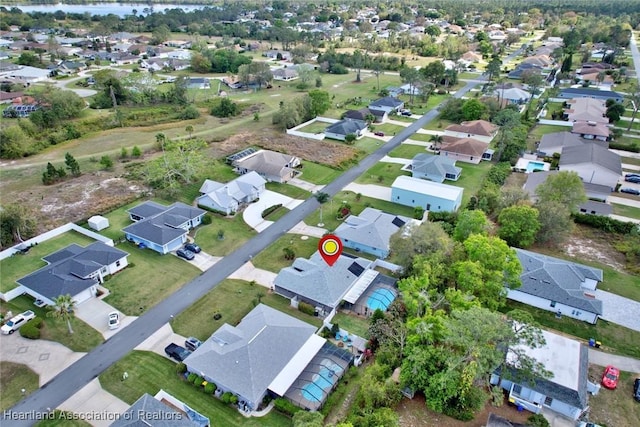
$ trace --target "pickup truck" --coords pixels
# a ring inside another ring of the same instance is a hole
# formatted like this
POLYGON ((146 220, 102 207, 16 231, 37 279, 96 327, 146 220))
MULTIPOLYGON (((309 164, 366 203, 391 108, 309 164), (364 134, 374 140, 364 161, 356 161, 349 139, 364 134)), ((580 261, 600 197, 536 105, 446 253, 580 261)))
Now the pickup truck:
POLYGON ((15 316, 5 323, 0 329, 2 333, 6 335, 11 334, 17 330, 29 321, 36 317, 34 311, 28 310, 15 316))

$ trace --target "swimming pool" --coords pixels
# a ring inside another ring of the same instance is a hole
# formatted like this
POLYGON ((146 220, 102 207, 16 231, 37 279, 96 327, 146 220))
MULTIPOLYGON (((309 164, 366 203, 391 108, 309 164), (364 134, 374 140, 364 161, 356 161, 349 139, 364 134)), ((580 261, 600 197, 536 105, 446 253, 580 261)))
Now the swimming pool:
POLYGON ((331 388, 333 384, 337 381, 343 368, 336 364, 332 364, 327 367, 322 367, 319 373, 313 375, 313 382, 306 384, 302 389, 302 396, 309 401, 321 402, 325 394, 325 391, 331 388))
POLYGON ((386 311, 391 303, 393 302, 396 297, 395 293, 388 289, 384 288, 378 288, 370 295, 367 301, 367 307, 371 310, 381 309, 382 311, 386 311))
POLYGON ((527 173, 530 173, 536 170, 544 171, 545 167, 545 163, 541 162, 533 161, 529 161, 526 168, 527 173))

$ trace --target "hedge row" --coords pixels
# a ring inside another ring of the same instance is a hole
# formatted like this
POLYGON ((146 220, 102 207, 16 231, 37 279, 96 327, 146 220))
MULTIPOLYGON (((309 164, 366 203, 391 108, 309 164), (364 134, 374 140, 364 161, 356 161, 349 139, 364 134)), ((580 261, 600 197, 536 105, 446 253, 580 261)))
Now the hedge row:
POLYGON ((612 149, 634 152, 636 153, 640 152, 640 146, 636 143, 629 144, 623 143, 610 142, 609 144, 609 148, 612 149))
POLYGON ((292 417, 296 412, 302 410, 289 401, 283 398, 278 398, 274 400, 274 407, 279 411, 292 417))
POLYGON ((313 306, 307 303, 303 302, 299 302, 298 306, 298 310, 304 313, 312 316, 315 314, 315 310, 313 306))
POLYGON ((23 326, 19 329, 20 335, 25 338, 32 339, 39 339, 41 335, 40 329, 44 323, 42 318, 37 317, 28 322, 23 326))
POLYGON ((272 206, 271 206, 264 210, 261 215, 263 219, 272 213, 276 210, 282 207, 282 204, 277 204, 272 206))
POLYGON ((631 233, 637 225, 633 223, 620 221, 606 216, 583 214, 576 213, 573 216, 576 223, 588 225, 595 228, 598 228, 606 232, 612 233, 627 234, 631 233))

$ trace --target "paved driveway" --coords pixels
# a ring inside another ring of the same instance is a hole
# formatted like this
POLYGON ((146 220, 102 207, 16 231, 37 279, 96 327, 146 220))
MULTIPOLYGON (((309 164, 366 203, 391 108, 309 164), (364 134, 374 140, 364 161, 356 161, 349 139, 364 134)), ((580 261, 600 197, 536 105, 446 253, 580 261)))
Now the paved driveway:
POLYGON ((85 353, 71 351, 71 350, 59 343, 42 339, 32 340, 21 337, 19 333, 15 333, 11 335, 0 335, 0 361, 7 361, 26 365, 39 375, 39 385, 41 386, 48 382, 59 373, 74 363, 85 355, 85 353))
POLYGON ((589 347, 589 363, 605 367, 611 364, 624 371, 633 373, 640 374, 640 360, 628 357, 610 354, 589 347))
POLYGON ((117 415, 126 411, 130 405, 103 389, 98 378, 95 378, 84 387, 60 405, 59 409, 73 412, 77 414, 99 414, 104 416, 102 420, 93 419, 89 422, 95 427, 108 427, 117 419, 117 415))
POLYGON ((265 221, 261 215, 264 210, 274 205, 281 204, 288 209, 292 210, 303 202, 270 190, 265 190, 261 195, 258 202, 249 204, 243 212, 243 218, 246 223, 260 233, 274 222, 272 221, 265 221))
POLYGON ((256 268, 251 262, 248 262, 243 265, 237 270, 228 277, 234 279, 239 279, 249 281, 249 282, 254 281, 259 284, 267 288, 272 289, 277 274, 266 270, 256 268))
POLYGON ((106 340, 131 323, 137 318, 133 316, 126 316, 121 313, 112 306, 97 298, 90 298, 77 306, 75 315, 89 325, 101 333, 106 340), (108 327, 108 314, 114 311, 118 311, 120 316, 120 327, 111 331, 108 327))
POLYGON ((612 293, 601 290, 595 290, 596 298, 603 302, 603 312, 602 319, 609 321, 636 331, 640 331, 640 302, 635 301, 612 293))
POLYGON ((387 201, 391 201, 391 188, 377 185, 369 184, 360 184, 353 182, 345 186, 343 190, 350 191, 355 193, 359 193, 365 196, 387 201))
POLYGON ((168 344, 173 343, 183 346, 186 339, 184 336, 174 333, 169 323, 164 324, 164 325, 136 347, 135 348, 136 350, 151 351, 168 358, 168 357, 164 351, 164 349, 168 344))

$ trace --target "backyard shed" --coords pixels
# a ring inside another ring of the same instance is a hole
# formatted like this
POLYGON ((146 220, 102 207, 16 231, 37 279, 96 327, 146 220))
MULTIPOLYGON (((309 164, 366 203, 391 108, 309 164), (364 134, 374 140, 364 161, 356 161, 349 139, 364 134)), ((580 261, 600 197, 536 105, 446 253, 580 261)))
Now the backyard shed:
POLYGON ((88 221, 88 223, 89 227, 97 231, 100 231, 104 229, 109 227, 109 223, 108 219, 102 216, 96 215, 97 216, 92 216, 88 221))

